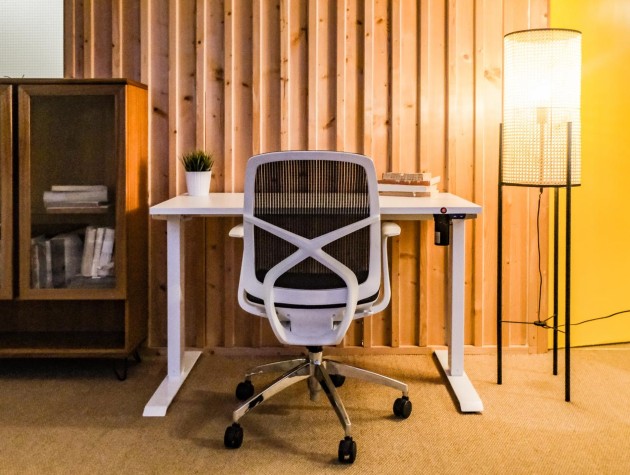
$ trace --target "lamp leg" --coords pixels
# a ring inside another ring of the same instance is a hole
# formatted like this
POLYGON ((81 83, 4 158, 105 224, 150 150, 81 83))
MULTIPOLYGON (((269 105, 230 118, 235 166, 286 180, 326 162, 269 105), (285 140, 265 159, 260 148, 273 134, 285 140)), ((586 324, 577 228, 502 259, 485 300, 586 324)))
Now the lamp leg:
POLYGON ((502 294, 502 226, 503 204, 502 169, 502 148, 503 124, 500 124, 499 143, 499 160, 498 183, 498 202, 497 237, 497 318, 496 324, 497 338, 497 384, 502 385, 502 294))
POLYGON ((501 230, 502 224, 502 188, 499 184, 498 209, 499 216, 498 223, 499 230, 498 233, 497 245, 498 249, 497 254, 497 323, 496 321, 497 329, 497 384, 502 384, 502 303, 502 234, 501 230))
POLYGON ((572 127, 572 122, 567 122, 567 167, 566 192, 567 196, 566 201, 566 253, 565 298, 565 401, 570 403, 570 357, 571 343, 570 338, 571 322, 570 309, 571 265, 571 169, 572 127))
POLYGON ((571 190, 570 185, 567 186, 566 221, 566 267, 565 290, 565 401, 570 403, 570 360, 571 362, 570 353, 571 349, 570 332, 571 325, 570 312, 570 291, 571 281, 570 277, 571 239, 571 190))
POLYGON ((559 243, 559 190, 556 186, 554 189, 554 239, 553 248, 554 262, 553 277, 554 281, 553 294, 553 375, 558 375, 558 326, 559 322, 558 313, 559 277, 558 267, 559 243))

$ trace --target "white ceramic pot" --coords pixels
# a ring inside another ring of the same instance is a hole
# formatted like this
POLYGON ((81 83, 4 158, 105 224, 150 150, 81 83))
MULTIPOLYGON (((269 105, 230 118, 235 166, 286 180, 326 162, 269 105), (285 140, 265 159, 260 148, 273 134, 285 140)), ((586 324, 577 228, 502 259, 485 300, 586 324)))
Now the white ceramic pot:
POLYGON ((211 181, 211 171, 199 171, 197 172, 186 172, 186 181, 188 194, 191 196, 204 196, 209 194, 211 181))

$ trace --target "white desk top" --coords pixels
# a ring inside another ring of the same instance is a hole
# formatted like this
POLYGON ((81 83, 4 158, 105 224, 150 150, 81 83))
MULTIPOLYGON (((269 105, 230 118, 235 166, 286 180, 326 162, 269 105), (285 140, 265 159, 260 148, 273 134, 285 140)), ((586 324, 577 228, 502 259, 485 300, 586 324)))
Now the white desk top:
MULTIPOLYGON (((430 197, 414 197, 380 196, 380 210, 382 216, 386 216, 390 219, 430 219, 435 214, 464 215, 468 218, 473 218, 481 212, 481 206, 449 193, 439 193, 430 197)), ((153 206, 149 210, 151 217, 165 217, 170 215, 220 217, 242 216, 244 197, 243 193, 211 193, 206 196, 190 196, 183 194, 153 206)))

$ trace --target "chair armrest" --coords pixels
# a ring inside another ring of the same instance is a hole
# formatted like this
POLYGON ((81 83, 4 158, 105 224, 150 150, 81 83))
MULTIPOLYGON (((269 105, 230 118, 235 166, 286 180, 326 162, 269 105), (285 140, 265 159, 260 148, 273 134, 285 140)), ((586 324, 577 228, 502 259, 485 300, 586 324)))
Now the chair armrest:
POLYGON ((382 237, 386 237, 386 238, 400 235, 401 229, 399 225, 393 222, 381 222, 381 229, 382 237))
POLYGON ((384 310, 389 304, 391 297, 391 285, 389 273, 388 253, 387 244, 388 238, 391 237, 400 235, 401 229, 399 225, 393 222, 381 222, 382 247, 381 254, 382 262, 381 266, 383 279, 382 292, 378 299, 369 310, 369 314, 374 314, 384 310))
POLYGON ((235 238, 241 238, 241 240, 244 236, 244 233, 243 224, 239 224, 231 229, 229 232, 229 236, 235 238))

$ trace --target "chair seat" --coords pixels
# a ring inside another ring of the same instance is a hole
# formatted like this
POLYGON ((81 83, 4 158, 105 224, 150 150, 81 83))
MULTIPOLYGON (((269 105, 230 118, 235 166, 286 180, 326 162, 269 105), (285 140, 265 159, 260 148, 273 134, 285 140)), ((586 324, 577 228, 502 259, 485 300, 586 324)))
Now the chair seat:
MULTIPOLYGON (((275 286, 290 289, 301 289, 320 290, 337 289, 345 287, 343 280, 336 274, 331 272, 327 273, 315 273, 293 272, 287 272, 278 278, 275 286)), ((368 271, 355 271, 358 284, 363 283, 367 279, 368 271)), ((268 271, 267 269, 263 270, 260 269, 255 271, 257 280, 262 283, 268 271)))
MULTIPOLYGON (((340 308, 344 308, 347 302, 343 302, 321 305, 315 305, 301 304, 277 302, 274 304, 279 308, 302 309, 321 309, 340 308)), ((366 298, 362 299, 357 302, 357 307, 375 302, 377 299, 379 294, 378 292, 373 295, 366 298)), ((264 305, 264 300, 248 293, 246 293, 247 298, 250 302, 261 305, 264 305)))

